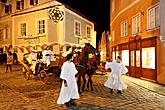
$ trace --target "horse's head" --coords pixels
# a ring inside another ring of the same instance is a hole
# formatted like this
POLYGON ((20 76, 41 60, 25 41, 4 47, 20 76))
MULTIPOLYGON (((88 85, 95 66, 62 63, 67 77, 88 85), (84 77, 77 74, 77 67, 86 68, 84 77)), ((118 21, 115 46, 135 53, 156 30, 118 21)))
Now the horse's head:
POLYGON ((94 47, 89 43, 85 43, 84 51, 88 54, 93 53, 91 54, 95 54, 95 50, 96 51, 94 47))

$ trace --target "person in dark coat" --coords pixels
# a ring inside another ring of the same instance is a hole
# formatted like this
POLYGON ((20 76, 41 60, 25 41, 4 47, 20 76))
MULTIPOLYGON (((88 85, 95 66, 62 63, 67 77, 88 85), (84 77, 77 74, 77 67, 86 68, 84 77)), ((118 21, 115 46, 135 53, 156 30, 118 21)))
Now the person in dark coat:
POLYGON ((4 51, 3 56, 3 63, 6 64, 7 62, 7 55, 6 51, 4 51))
POLYGON ((17 64, 18 63, 18 59, 17 54, 14 50, 13 55, 13 64, 17 64))
POLYGON ((7 59, 6 68, 6 72, 5 72, 6 74, 8 70, 8 66, 10 68, 10 72, 12 72, 12 68, 13 60, 13 56, 11 52, 8 52, 7 59))

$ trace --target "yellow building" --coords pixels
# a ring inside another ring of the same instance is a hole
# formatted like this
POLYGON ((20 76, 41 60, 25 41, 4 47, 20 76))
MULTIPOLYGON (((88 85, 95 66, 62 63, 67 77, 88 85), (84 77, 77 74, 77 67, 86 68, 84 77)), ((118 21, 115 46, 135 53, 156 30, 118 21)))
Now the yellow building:
POLYGON ((158 83, 165 84, 165 60, 164 56, 165 52, 164 38, 165 34, 165 25, 164 18, 165 20, 165 15, 163 11, 165 6, 165 1, 163 0, 110 0, 110 30, 111 38, 110 47, 111 55, 110 57, 114 60, 115 60, 117 56, 121 56, 123 62, 129 69, 129 75, 135 77, 147 79, 158 82, 158 83))
POLYGON ((91 43, 95 48, 96 46, 95 42, 96 40, 96 35, 94 31, 94 23, 90 21, 80 14, 78 13, 74 10, 69 7, 54 0, 4 0, 4 4, 1 0, 0 7, 0 50, 3 51, 7 51, 10 49, 16 50, 17 51, 19 56, 19 60, 22 60, 23 53, 29 52, 32 50, 41 50, 47 45, 51 46, 54 53, 59 54, 60 50, 65 51, 69 49, 67 48, 74 47, 72 48, 80 47, 84 46, 84 43, 87 42, 91 43))

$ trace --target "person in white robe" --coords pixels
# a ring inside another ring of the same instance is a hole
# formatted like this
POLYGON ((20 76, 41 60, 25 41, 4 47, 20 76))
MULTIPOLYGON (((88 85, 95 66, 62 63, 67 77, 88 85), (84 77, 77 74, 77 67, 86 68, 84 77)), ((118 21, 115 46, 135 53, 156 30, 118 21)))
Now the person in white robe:
POLYGON ((117 60, 116 62, 106 62, 105 67, 105 69, 109 69, 109 68, 111 69, 111 73, 108 79, 104 84, 104 86, 108 87, 110 89, 110 93, 113 93, 113 89, 116 89, 117 91, 117 93, 122 94, 122 90, 127 88, 127 86, 124 82, 122 78, 122 74, 126 74, 128 71, 128 70, 123 64, 121 61, 121 59, 118 55, 117 60))
POLYGON ((55 61, 54 55, 53 51, 50 50, 48 46, 46 46, 45 50, 43 52, 43 61, 47 66, 48 67, 49 66, 51 61, 55 61))
POLYGON ((33 72, 33 75, 35 73, 35 69, 37 61, 37 54, 33 49, 31 53, 30 53, 28 58, 27 59, 29 63, 30 64, 31 64, 30 68, 33 72))
POLYGON ((75 105, 76 105, 74 101, 75 99, 79 99, 79 96, 77 83, 76 78, 75 76, 78 72, 76 68, 74 63, 71 61, 72 59, 73 54, 68 54, 67 57, 67 61, 63 63, 61 70, 61 74, 60 77, 62 80, 63 78, 62 85, 59 97, 57 101, 57 104, 65 104, 66 106, 75 105))

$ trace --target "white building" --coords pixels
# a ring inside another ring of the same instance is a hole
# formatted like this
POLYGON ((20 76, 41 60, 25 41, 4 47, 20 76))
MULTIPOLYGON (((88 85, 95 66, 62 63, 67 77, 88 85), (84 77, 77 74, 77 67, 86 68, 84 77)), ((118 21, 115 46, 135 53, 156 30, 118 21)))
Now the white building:
POLYGON ((89 42, 90 43, 95 47, 96 47, 96 35, 94 31, 94 23, 90 21, 83 17, 75 11, 67 6, 64 5, 54 0, 2 0, 0 3, 0 51, 7 51, 10 49, 9 47, 17 51, 19 56, 19 60, 22 60, 22 56, 24 52, 25 53, 35 49, 36 50, 42 50, 46 45, 50 45, 51 46, 53 51, 57 54, 61 51, 59 50, 65 51, 69 48, 72 47, 76 48, 77 47, 83 47, 85 42, 89 42))

